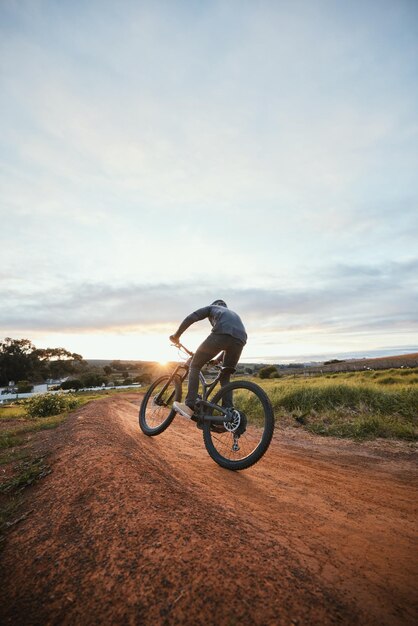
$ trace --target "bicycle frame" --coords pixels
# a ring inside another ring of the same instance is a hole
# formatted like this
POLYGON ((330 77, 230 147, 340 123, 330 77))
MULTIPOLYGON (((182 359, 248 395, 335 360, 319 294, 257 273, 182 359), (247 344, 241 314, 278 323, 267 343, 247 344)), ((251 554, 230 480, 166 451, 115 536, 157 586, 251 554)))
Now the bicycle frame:
MULTIPOLYGON (((199 373, 199 379, 202 385, 203 391, 202 398, 197 400, 196 405, 199 412, 198 416, 200 420, 218 423, 233 421, 227 410, 216 404, 209 402, 208 398, 219 381, 222 373, 222 366, 215 365, 220 371, 213 381, 207 381, 202 372, 199 373), (203 413, 204 408, 208 408, 219 411, 223 414, 219 416, 207 415, 203 413)), ((154 399, 157 401, 165 391, 172 381, 177 377, 182 384, 187 377, 190 369, 190 362, 194 354, 181 344, 177 345, 191 357, 184 363, 179 363, 173 371, 167 382, 154 399)), ((172 394, 166 401, 168 403, 172 401, 175 391, 172 394)))
MULTIPOLYGON (((225 367, 225 363, 220 364, 221 358, 207 361, 207 367, 217 366, 206 373, 199 372, 199 380, 200 394, 195 402, 195 412, 187 410, 181 405, 182 385, 191 371, 194 376, 199 370, 192 367, 194 355, 178 342, 174 336, 176 346, 184 351, 187 356, 174 364, 171 371, 166 372, 155 379, 146 392, 141 403, 139 413, 139 426, 144 435, 151 437, 161 434, 170 426, 177 412, 186 417, 202 431, 203 441, 209 455, 217 464, 229 470, 240 470, 249 468, 261 459, 270 445, 274 430, 274 414, 272 405, 265 391, 252 381, 242 380, 229 381, 230 375, 235 369, 231 367, 225 367)), ((177 424, 180 437, 183 432, 181 424, 177 424)))

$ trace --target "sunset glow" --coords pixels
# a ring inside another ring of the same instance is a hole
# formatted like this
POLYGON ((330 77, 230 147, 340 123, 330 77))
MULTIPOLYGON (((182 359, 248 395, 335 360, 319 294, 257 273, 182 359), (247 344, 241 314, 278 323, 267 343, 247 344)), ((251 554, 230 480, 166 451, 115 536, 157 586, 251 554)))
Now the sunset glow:
MULTIPOLYGON (((418 6, 416 2, 376 2, 348 3, 296 2, 249 3, 125 2, 123 12, 112 2, 65 3, 20 1, 0 3, 0 90, 2 97, 0 168, 2 243, 0 247, 0 337, 28 337, 39 347, 60 346, 89 358, 175 361, 179 355, 167 340, 187 314, 221 297, 240 314, 250 338, 241 358, 245 361, 306 359, 334 355, 417 352, 418 236, 417 120, 418 116, 418 6)), ((183 341, 193 351, 211 330, 207 320, 188 330, 183 341)))

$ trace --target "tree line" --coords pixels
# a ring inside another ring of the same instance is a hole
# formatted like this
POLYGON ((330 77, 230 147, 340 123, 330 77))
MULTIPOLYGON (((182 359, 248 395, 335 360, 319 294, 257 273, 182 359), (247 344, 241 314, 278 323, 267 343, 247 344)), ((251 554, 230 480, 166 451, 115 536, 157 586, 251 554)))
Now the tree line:
POLYGON ((63 389, 77 389, 96 386, 130 384, 134 382, 143 383, 148 383, 157 375, 161 373, 158 364, 151 362, 134 363, 115 360, 102 367, 96 366, 83 359, 81 355, 62 348, 50 348, 42 349, 38 348, 28 339, 14 339, 7 336, 0 344, 0 387, 7 387, 12 381, 14 387, 21 393, 30 392, 34 384, 44 383, 49 380, 56 380, 65 379, 59 386, 63 389))
POLYGON ((7 336, 0 344, 0 386, 6 386, 10 382, 27 381, 33 383, 42 383, 49 379, 57 379, 75 374, 86 368, 87 364, 79 354, 70 352, 63 348, 48 348, 42 349, 38 348, 28 339, 14 339, 7 336))

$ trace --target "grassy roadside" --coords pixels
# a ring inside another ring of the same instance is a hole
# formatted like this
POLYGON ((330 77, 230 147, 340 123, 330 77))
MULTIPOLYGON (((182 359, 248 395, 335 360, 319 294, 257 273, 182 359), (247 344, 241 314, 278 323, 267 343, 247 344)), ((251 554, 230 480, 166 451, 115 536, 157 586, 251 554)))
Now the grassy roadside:
MULTIPOLYGON (((20 402, 8 405, 0 406, 0 545, 4 537, 4 532, 24 518, 19 517, 19 508, 24 490, 50 473, 51 469, 48 461, 49 453, 40 454, 36 449, 36 435, 39 431, 54 429, 65 421, 72 410, 67 410, 55 415, 44 417, 31 417, 27 414, 24 403, 20 402)), ((101 394, 79 394, 77 408, 104 396, 101 394)))
MULTIPOLYGON (((418 429, 418 368, 402 370, 367 371, 303 376, 284 376, 272 379, 252 378, 255 382, 264 388, 271 400, 278 426, 297 428, 320 435, 354 439, 358 441, 382 438, 402 440, 412 442, 417 441, 418 429)), ((0 406, 0 530, 9 524, 10 516, 15 516, 22 493, 25 488, 48 474, 49 470, 47 455, 38 455, 33 444, 39 431, 56 428, 67 418, 69 411, 48 417, 32 418, 25 414, 24 404, 0 406)), ((80 406, 97 399, 127 392, 120 390, 97 393, 76 394, 80 406)), ((147 391, 143 386, 141 392, 147 391)))
POLYGON ((378 372, 370 371, 295 378, 291 377, 268 380, 256 380, 269 395, 275 411, 276 421, 279 425, 301 428, 313 433, 325 436, 334 436, 359 440, 381 438, 391 438, 416 442, 418 434, 418 376, 416 370, 401 370, 397 372, 388 371, 378 372))
MULTIPOLYGON (((311 375, 285 375, 270 379, 236 375, 233 380, 245 379, 253 381, 264 389, 272 402, 277 427, 302 429, 318 435, 353 439, 358 441, 382 438, 415 442, 418 437, 418 368, 407 368, 376 371, 371 370, 311 375)), ((187 389, 187 384, 183 383, 183 398, 187 389)), ((246 406, 247 412, 254 411, 254 407, 246 406)), ((245 400, 241 396, 241 405, 245 407, 245 400)))
MULTIPOLYGON (((2 463, 2 451, 22 445, 25 441, 25 436, 43 430, 55 428, 65 420, 70 411, 65 411, 56 415, 45 417, 32 418, 26 414, 24 403, 15 403, 8 405, 0 406, 0 466, 2 463)), ((78 401, 77 408, 91 401, 100 397, 98 394, 86 394, 77 398, 78 401)))

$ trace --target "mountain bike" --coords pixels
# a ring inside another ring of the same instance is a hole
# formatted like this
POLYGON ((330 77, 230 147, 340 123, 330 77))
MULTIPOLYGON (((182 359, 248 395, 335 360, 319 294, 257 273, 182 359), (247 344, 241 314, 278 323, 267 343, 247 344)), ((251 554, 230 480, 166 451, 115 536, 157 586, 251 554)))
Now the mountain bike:
MULTIPOLYGON (((228 369, 231 373, 235 372, 235 368, 227 368, 213 360, 207 363, 206 367, 213 368, 217 374, 213 380, 207 380, 201 371, 200 380, 202 392, 198 397, 195 408, 195 413, 191 419, 203 432, 203 438, 206 449, 213 460, 221 466, 230 470, 240 470, 248 468, 260 460, 269 447, 274 432, 274 417, 272 405, 267 395, 261 387, 251 381, 237 380, 222 386, 214 393, 222 372, 228 369)), ((139 424, 143 433, 149 436, 159 435, 171 424, 176 414, 172 406, 174 401, 181 401, 182 393, 182 384, 188 375, 193 353, 180 343, 176 346, 189 358, 177 365, 171 374, 162 375, 151 384, 142 401, 139 412, 139 424)))

